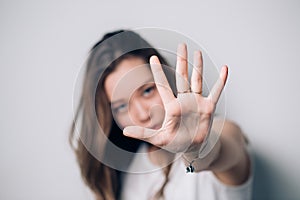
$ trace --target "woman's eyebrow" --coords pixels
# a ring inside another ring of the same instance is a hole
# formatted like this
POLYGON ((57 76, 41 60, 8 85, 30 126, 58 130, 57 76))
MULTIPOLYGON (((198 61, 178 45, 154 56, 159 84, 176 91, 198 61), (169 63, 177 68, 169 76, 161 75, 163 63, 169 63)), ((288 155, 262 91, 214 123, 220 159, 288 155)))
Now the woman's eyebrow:
POLYGON ((152 77, 144 81, 142 86, 141 87, 145 85, 145 84, 154 83, 155 83, 154 78, 152 77))
POLYGON ((150 79, 143 82, 143 84, 136 90, 140 90, 148 86, 148 84, 150 84, 154 83, 155 84, 154 80, 152 79, 150 79))
MULTIPOLYGON (((144 81, 143 81, 142 85, 137 88, 138 91, 140 89, 147 84, 151 83, 155 83, 153 77, 152 77, 148 79, 147 79, 144 81)), ((119 99, 117 100, 116 100, 112 102, 111 103, 112 106, 115 104, 122 102, 124 102, 124 99, 119 99)))

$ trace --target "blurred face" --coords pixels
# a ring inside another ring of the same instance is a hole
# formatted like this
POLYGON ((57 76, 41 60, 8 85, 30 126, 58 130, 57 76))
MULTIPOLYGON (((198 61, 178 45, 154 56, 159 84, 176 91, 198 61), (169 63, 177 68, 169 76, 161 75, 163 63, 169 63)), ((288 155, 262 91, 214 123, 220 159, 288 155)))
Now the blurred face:
POLYGON ((156 88, 150 68, 142 58, 132 57, 123 60, 112 73, 108 75, 104 83, 104 88, 109 100, 111 103, 111 109, 115 120, 121 129, 127 126, 136 125, 154 129, 159 129, 163 123, 164 117, 164 111, 162 102, 159 94, 156 88))

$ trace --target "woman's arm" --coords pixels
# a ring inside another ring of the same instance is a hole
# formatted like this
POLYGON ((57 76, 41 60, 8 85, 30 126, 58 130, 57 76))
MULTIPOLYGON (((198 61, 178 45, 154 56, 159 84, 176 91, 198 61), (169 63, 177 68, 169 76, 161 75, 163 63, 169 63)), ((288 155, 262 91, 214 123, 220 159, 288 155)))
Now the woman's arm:
MULTIPOLYGON (((248 154, 246 150, 246 139, 241 130, 235 123, 229 121, 225 121, 223 129, 220 138, 219 142, 221 143, 221 147, 219 155, 215 161, 210 167, 210 168, 218 178, 223 182, 230 185, 238 185, 244 183, 248 178, 250 174, 250 159, 248 154)), ((220 121, 216 121, 216 126, 220 126, 220 121)))
MULTIPOLYGON (((248 179, 250 172, 250 161, 249 156, 246 150, 246 140, 241 130, 235 123, 229 121, 225 121, 225 122, 215 119, 212 126, 212 131, 222 130, 220 137, 218 141, 214 147, 208 155, 202 159, 196 159, 193 163, 196 172, 204 170, 212 170, 218 179, 224 183, 230 185, 239 185, 243 183, 248 179)), ((191 153, 187 154, 184 154, 184 159, 187 166, 190 164, 186 161, 195 158, 191 153)))

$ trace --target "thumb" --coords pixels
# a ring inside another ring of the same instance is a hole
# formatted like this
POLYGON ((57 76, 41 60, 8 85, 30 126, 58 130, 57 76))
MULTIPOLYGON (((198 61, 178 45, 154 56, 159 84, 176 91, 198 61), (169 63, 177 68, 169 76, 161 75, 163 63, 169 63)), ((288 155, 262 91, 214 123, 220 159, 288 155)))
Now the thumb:
POLYGON ((157 131, 157 130, 146 128, 139 126, 128 126, 124 128, 123 133, 126 136, 142 140, 150 142, 149 141, 156 135, 157 131))

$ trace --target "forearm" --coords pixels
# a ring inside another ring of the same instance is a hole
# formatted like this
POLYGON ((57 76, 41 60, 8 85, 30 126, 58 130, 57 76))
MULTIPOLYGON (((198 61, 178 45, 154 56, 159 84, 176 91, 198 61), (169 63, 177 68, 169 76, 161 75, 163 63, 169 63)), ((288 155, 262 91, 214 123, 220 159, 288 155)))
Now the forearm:
MULTIPOLYGON (((233 185, 237 185, 243 183, 247 178, 249 174, 249 160, 248 155, 245 149, 245 145, 246 146, 244 137, 240 129, 234 124, 230 122, 225 122, 219 139, 210 152, 204 158, 196 159, 192 163, 195 169, 195 172, 206 170, 212 170, 217 177, 223 182, 227 184, 233 185)), ((188 167, 188 164, 197 156, 190 153, 184 154, 185 158, 185 163, 188 167)), ((212 129, 219 128, 222 124, 215 122, 212 129)), ((221 130, 217 129, 215 130, 221 130)))
POLYGON ((245 140, 241 132, 240 131, 236 132, 223 132, 220 137, 221 148, 218 156, 214 162, 210 165, 208 169, 213 171, 216 176, 223 182, 227 184, 233 185, 237 185, 241 184, 246 181, 249 175, 250 167, 250 163, 249 156, 246 150, 246 145, 245 140))

